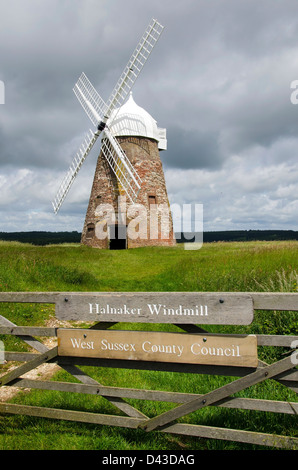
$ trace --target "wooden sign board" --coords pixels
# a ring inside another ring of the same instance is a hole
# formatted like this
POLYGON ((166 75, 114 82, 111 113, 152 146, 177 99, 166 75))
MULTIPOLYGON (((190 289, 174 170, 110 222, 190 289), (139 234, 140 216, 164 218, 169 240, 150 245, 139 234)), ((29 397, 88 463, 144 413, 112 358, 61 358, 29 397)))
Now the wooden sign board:
POLYGON ((147 361, 195 364, 222 365, 245 367, 257 367, 258 362, 257 353, 257 340, 255 335, 240 336, 201 334, 169 333, 161 332, 105 330, 73 329, 58 329, 58 355, 63 356, 147 361))
POLYGON ((254 313, 252 297, 248 294, 238 293, 229 294, 221 293, 173 292, 169 293, 157 292, 139 293, 71 293, 58 298, 56 304, 56 317, 62 320, 85 321, 126 322, 204 324, 228 324, 247 325, 252 322, 254 313))

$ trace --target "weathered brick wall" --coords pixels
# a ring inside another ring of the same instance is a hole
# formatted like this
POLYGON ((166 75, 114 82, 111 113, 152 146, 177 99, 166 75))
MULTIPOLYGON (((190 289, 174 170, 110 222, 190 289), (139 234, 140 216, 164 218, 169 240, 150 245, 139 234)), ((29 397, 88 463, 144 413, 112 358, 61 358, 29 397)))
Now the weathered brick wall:
MULTIPOLYGON (((135 227, 133 239, 128 234, 127 241, 127 248, 146 246, 173 246, 175 242, 163 169, 159 153, 157 142, 147 138, 139 137, 118 137, 117 139, 142 180, 142 184, 138 198, 133 206, 127 199, 125 213, 126 225, 131 228, 135 227), (139 224, 140 212, 136 211, 139 203, 147 210, 147 225, 143 218, 139 224), (150 220, 149 201, 149 196, 152 196, 151 202, 155 199, 156 206, 152 210, 150 220), (166 209, 157 211, 156 207, 166 209), (169 217, 164 216, 166 212, 169 217)), ((81 243, 100 248, 108 248, 110 242, 107 238, 100 240, 96 234, 100 232, 102 226, 105 233, 108 224, 114 223, 107 213, 99 213, 99 209, 103 208, 102 204, 112 204, 117 218, 119 198, 120 194, 116 179, 105 158, 100 154, 98 159, 83 231, 81 243)))

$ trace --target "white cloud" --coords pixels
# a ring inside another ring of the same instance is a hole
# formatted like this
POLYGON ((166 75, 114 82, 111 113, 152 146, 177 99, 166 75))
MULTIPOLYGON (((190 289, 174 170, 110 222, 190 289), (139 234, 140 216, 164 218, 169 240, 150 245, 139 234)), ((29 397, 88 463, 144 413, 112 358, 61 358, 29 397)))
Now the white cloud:
POLYGON ((187 170, 168 169, 166 175, 171 203, 182 201, 189 204, 204 204, 204 229, 214 231, 224 229, 228 230, 237 229, 269 228, 298 230, 297 208, 298 204, 297 192, 298 168, 292 162, 268 163, 266 148, 263 153, 258 148, 257 157, 252 149, 250 154, 246 152, 241 156, 231 156, 220 169, 213 171, 207 169, 187 170))

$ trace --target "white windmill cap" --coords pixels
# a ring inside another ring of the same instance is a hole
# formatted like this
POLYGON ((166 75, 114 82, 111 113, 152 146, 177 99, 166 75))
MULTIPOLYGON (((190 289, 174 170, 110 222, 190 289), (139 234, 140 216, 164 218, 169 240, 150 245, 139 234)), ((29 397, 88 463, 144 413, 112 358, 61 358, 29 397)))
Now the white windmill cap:
POLYGON ((137 136, 150 138, 158 142, 158 146, 160 150, 165 150, 167 146, 166 135, 166 129, 157 128, 157 123, 149 113, 135 103, 131 91, 130 96, 124 105, 118 108, 113 111, 110 118, 107 123, 111 133, 115 136, 137 136))

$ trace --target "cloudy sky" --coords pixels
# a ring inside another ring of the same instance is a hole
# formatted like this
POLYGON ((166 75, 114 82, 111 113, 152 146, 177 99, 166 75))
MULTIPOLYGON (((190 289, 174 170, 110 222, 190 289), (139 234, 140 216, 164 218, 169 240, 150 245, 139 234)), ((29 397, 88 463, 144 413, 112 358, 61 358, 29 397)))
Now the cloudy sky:
POLYGON ((168 150, 161 154, 171 204, 204 204, 204 230, 263 229, 298 229, 298 105, 292 103, 295 91, 290 85, 298 78, 298 1, 291 0, 134 0, 0 0, 0 80, 5 87, 5 104, 0 104, 0 231, 63 230, 82 230, 98 152, 96 146, 87 158, 58 215, 54 215, 51 202, 70 163, 91 123, 71 90, 83 70, 102 97, 107 99, 151 18, 155 18, 165 26, 161 37, 133 89, 134 100, 156 119, 159 127, 167 128, 168 150))

